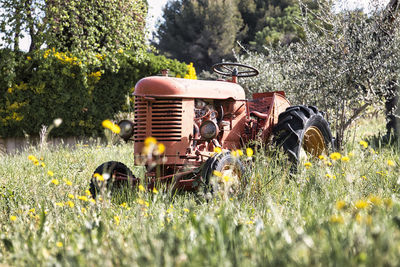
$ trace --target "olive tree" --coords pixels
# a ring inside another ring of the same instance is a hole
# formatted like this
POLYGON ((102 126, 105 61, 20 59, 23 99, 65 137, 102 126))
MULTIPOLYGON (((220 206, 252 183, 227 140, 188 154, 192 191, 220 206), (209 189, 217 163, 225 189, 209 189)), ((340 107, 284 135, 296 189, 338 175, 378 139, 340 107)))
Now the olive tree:
POLYGON ((339 148, 345 137, 345 130, 370 107, 376 108, 383 107, 387 99, 394 99, 398 93, 395 89, 397 84, 398 71, 400 67, 400 52, 398 48, 400 43, 398 21, 391 20, 391 32, 381 33, 387 26, 384 12, 378 10, 368 15, 358 11, 334 13, 330 6, 323 6, 317 15, 322 26, 316 27, 315 23, 311 24, 305 17, 301 22, 305 30, 306 36, 304 42, 294 43, 287 47, 268 48, 268 54, 250 54, 240 57, 239 61, 261 68, 261 75, 252 79, 242 81, 249 93, 265 89, 286 91, 293 104, 308 104, 315 105, 326 112, 329 120, 336 131, 336 138, 339 148))

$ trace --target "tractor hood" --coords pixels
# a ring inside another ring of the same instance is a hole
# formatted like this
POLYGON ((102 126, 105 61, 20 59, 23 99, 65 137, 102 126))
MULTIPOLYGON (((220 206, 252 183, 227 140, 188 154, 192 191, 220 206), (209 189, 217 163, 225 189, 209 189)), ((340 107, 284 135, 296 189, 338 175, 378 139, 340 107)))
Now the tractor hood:
POLYGON ((219 81, 195 80, 176 78, 155 76, 142 79, 136 84, 134 94, 136 96, 170 97, 216 99, 223 99, 232 98, 236 100, 245 99, 244 89, 239 85, 235 83, 219 81))

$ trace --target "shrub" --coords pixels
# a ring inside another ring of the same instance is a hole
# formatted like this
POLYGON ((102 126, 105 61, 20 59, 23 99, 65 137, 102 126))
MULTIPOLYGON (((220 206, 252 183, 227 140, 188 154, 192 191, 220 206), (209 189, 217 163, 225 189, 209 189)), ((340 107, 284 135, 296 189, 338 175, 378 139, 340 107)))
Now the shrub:
POLYGON ((56 118, 63 118, 63 125, 51 132, 55 136, 97 136, 102 135, 101 121, 114 115, 120 111, 126 111, 130 109, 130 96, 137 81, 145 76, 156 75, 163 69, 169 68, 173 75, 185 75, 189 70, 186 64, 149 53, 141 56, 132 51, 118 51, 116 55, 111 56, 87 53, 80 55, 74 55, 49 49, 37 51, 32 54, 17 53, 5 50, 0 50, 0 67, 2 71, 0 75, 1 96, 0 101, 0 137, 31 135, 37 135, 42 125, 49 125, 56 118))

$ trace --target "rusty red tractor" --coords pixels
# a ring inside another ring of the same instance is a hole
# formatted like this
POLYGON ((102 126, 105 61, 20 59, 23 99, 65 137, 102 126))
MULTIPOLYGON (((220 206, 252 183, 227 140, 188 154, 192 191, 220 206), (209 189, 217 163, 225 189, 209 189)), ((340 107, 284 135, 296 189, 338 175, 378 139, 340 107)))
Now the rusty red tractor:
POLYGON ((282 91, 255 93, 251 100, 246 99, 244 90, 237 82, 238 78, 251 77, 259 74, 258 70, 253 67, 237 63, 220 63, 213 66, 213 71, 224 76, 229 76, 229 80, 192 80, 160 76, 143 78, 136 84, 134 94, 134 122, 127 120, 119 122, 121 137, 126 141, 134 141, 135 165, 146 166, 146 172, 143 178, 135 177, 126 165, 120 162, 112 161, 104 163, 96 169, 91 181, 91 191, 93 195, 104 189, 110 190, 123 185, 133 186, 144 183, 150 190, 158 183, 166 182, 173 189, 194 190, 213 192, 224 184, 223 177, 228 177, 231 181, 231 190, 237 190, 246 184, 243 165, 238 157, 229 152, 244 148, 253 140, 260 140, 268 145, 272 142, 281 146, 293 162, 300 162, 303 157, 321 155, 334 145, 329 125, 315 106, 291 106, 282 91), (149 146, 154 147, 155 140, 163 144, 162 149, 149 150, 149 146))

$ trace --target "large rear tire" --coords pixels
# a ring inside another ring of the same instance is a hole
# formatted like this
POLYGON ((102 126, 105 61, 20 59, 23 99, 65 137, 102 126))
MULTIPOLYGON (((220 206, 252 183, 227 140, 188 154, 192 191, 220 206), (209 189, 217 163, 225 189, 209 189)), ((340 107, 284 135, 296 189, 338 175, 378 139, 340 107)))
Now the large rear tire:
POLYGON ((131 170, 124 164, 120 162, 114 161, 110 161, 102 164, 97 167, 92 176, 90 185, 90 189, 89 189, 91 193, 93 198, 96 198, 96 196, 99 192, 106 191, 112 193, 117 190, 129 185, 128 181, 133 179, 133 174, 131 170), (122 174, 127 176, 128 180, 116 180, 115 177, 116 173, 122 174), (99 179, 96 174, 101 175, 102 179, 99 179))
POLYGON ((286 109, 287 110, 279 115, 279 116, 277 125, 273 128, 274 139, 277 144, 283 147, 284 151, 289 155, 289 159, 294 162, 299 162, 306 159, 309 155, 316 157, 323 154, 327 154, 329 149, 334 147, 334 140, 328 123, 323 116, 323 115, 315 106, 293 106, 286 109))

